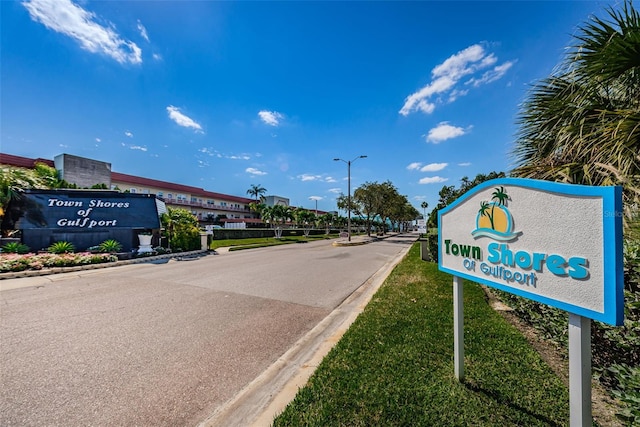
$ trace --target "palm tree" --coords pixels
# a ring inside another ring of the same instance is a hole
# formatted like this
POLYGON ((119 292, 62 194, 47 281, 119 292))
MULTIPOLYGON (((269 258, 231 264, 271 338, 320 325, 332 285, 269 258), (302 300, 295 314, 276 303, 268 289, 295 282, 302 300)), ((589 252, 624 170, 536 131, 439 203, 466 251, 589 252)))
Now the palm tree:
POLYGON ((258 202, 261 196, 263 196, 267 191, 267 189, 263 187, 259 184, 258 185, 254 184, 252 184, 250 188, 247 190, 247 194, 252 196, 255 197, 256 202, 258 202))
MULTIPOLYGON (((20 199, 22 190, 31 189, 40 189, 63 188, 71 186, 64 181, 59 179, 55 168, 49 166, 43 163, 36 162, 33 169, 27 169, 15 167, 0 167, 0 221, 1 223, 10 202, 13 200, 20 199)), ((2 230, 2 235, 4 236, 15 232, 15 230, 2 230)))
POLYGON ((490 221, 491 219, 492 228, 495 229, 494 218, 494 211, 496 204, 499 206, 505 205, 505 201, 508 200, 508 196, 505 191, 504 187, 501 186, 499 189, 497 187, 492 194, 492 199, 497 201, 492 203, 490 221))
POLYGON ((260 216, 263 221, 272 226, 273 226, 274 216, 273 210, 274 206, 268 206, 260 204, 260 216))
POLYGON ((269 208, 269 212, 270 218, 273 222, 272 224, 274 228, 275 232, 275 237, 279 239, 282 234, 282 226, 289 220, 293 219, 292 211, 290 207, 282 205, 275 205, 269 208))
POLYGON ((428 207, 428 203, 425 201, 423 201, 420 206, 423 208, 424 215, 423 216, 426 222, 426 210, 428 207))
POLYGON ((481 205, 479 211, 480 215, 489 217, 492 229, 496 229, 494 227, 493 218, 492 214, 488 213, 489 208, 489 204, 485 201, 481 201, 481 205))
POLYGON ((314 226, 318 218, 314 212, 304 209, 297 209, 294 214, 297 225, 302 227, 304 231, 304 234, 307 238, 310 233, 311 228, 314 226))
POLYGON ((516 176, 590 185, 622 185, 627 227, 635 220, 633 209, 640 201, 640 15, 630 0, 626 0, 619 11, 608 7, 606 20, 594 16, 580 28, 563 62, 554 74, 536 84, 521 107, 518 120, 520 126, 513 154, 516 166, 512 174, 516 176))

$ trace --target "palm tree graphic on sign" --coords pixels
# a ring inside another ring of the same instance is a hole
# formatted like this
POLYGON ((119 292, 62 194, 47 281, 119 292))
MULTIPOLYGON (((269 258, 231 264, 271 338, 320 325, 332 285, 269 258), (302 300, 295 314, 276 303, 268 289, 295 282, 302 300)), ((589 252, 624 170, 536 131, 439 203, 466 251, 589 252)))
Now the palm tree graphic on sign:
POLYGON ((509 241, 513 240, 519 236, 522 232, 513 232, 513 219, 511 214, 506 205, 509 197, 505 188, 501 186, 493 191, 490 201, 481 201, 476 220, 476 229, 471 233, 475 238, 482 237, 489 237, 499 241, 509 241))

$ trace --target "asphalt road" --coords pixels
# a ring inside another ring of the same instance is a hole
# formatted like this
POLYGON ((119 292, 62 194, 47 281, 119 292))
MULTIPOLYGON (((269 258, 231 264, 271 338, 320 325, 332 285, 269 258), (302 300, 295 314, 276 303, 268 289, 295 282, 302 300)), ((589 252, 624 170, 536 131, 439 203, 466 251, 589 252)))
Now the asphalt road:
POLYGON ((9 279, 11 289, 0 292, 0 426, 193 426, 203 422, 264 372, 382 267, 396 260, 418 236, 408 234, 360 246, 335 247, 326 241, 233 252, 190 260, 142 264, 31 278, 9 279))

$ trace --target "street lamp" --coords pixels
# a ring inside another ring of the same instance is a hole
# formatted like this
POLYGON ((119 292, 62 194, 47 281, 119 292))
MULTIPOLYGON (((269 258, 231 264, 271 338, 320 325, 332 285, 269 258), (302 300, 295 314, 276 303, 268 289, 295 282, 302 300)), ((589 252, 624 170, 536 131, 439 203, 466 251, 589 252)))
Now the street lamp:
POLYGON ((351 186, 350 173, 351 163, 355 161, 360 158, 366 158, 366 155, 362 155, 348 161, 340 158, 334 158, 333 161, 342 161, 348 164, 348 229, 348 241, 351 241, 351 186))
POLYGON ((313 196, 315 197, 309 197, 309 200, 315 200, 315 214, 317 217, 318 213, 318 201, 317 197, 313 196))

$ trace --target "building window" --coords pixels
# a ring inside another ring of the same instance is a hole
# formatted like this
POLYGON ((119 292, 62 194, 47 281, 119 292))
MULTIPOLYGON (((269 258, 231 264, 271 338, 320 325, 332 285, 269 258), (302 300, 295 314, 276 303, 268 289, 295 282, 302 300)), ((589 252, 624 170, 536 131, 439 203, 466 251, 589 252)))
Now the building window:
POLYGON ((159 191, 156 193, 157 196, 162 198, 163 196, 163 192, 159 191))
POLYGON ((130 193, 134 194, 136 193, 136 189, 134 188, 130 188, 130 193))
POLYGON ((172 199, 173 198, 171 193, 168 193, 167 196, 168 199, 172 199))

